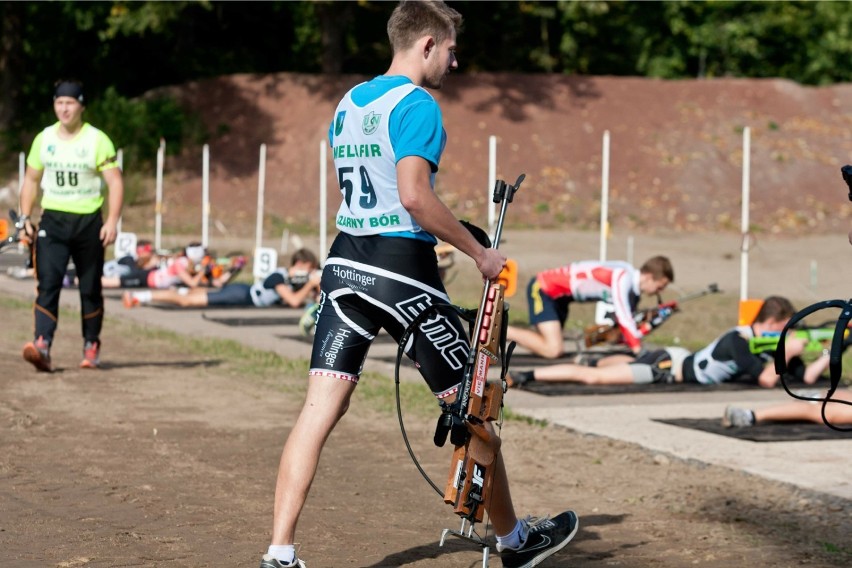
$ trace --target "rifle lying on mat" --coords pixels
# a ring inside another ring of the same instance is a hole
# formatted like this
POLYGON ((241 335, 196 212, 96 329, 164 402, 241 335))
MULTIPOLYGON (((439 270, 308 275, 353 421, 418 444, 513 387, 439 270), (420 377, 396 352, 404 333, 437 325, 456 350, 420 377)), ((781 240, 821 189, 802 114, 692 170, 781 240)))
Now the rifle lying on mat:
MULTIPOLYGON (((829 346, 837 330, 832 325, 831 321, 816 327, 791 328, 786 337, 806 340, 804 352, 821 352, 829 346)), ((749 349, 754 354, 767 353, 777 351, 781 337, 780 333, 764 334, 759 337, 754 337, 749 340, 749 349)), ((842 340, 847 341, 850 335, 850 329, 846 328, 842 340)))
MULTIPOLYGON (((675 300, 663 303, 658 299, 658 305, 652 308, 637 311, 634 315, 634 319, 641 332, 646 335, 667 321, 672 315, 680 310, 680 304, 711 294, 720 292, 718 285, 714 283, 699 292, 685 295, 675 300)), ((615 345, 623 342, 623 336, 617 324, 597 324, 586 327, 584 331, 585 346, 588 348, 603 344, 615 345)))

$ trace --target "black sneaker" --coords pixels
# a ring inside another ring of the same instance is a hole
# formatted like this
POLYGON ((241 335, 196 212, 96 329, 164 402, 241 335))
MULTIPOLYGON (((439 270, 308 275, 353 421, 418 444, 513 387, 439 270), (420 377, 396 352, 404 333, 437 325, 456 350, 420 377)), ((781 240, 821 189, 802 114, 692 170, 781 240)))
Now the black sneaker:
POLYGON ((525 388, 525 385, 530 382, 535 381, 534 372, 532 371, 517 371, 508 373, 506 380, 508 388, 525 388))
POLYGON ((265 553, 260 564, 260 568, 306 568, 306 564, 297 558, 291 563, 286 564, 265 553))
POLYGON ((531 568, 540 564, 545 559, 563 548, 576 534, 579 524, 578 517, 574 512, 569 510, 551 519, 546 517, 530 523, 530 528, 526 541, 520 549, 516 550, 506 549, 500 552, 503 568, 531 568))

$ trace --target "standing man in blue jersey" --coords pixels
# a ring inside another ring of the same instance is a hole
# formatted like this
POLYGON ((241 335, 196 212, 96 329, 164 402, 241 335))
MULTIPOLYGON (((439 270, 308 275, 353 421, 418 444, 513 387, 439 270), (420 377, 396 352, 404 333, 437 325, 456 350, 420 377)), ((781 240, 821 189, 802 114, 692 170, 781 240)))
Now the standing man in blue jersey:
MULTIPOLYGON (((434 248, 438 237, 470 256, 485 279, 496 279, 507 259, 498 251, 481 245, 434 193, 434 179, 446 141, 440 107, 424 88, 439 89, 448 73, 458 67, 455 55, 456 35, 462 19, 459 13, 438 1, 404 1, 393 11, 387 27, 394 58, 386 74, 352 88, 339 103, 328 132, 343 201, 337 215, 338 234, 330 249, 321 282, 321 294, 305 403, 284 447, 277 477, 272 542, 260 568, 305 567, 294 551, 296 525, 314 477, 324 442, 346 411, 359 379, 368 349, 381 328, 398 341, 408 325, 427 305, 450 302, 440 278, 434 248)), ((497 537, 505 568, 532 567, 567 544, 577 530, 577 516, 570 511, 534 522, 517 519, 502 458, 498 456, 488 513, 497 537)), ((429 333, 419 333, 406 348, 438 401, 451 402, 458 393, 469 346, 464 327, 457 317, 442 314, 429 321, 429 333)))
POLYGON ((69 259, 73 259, 78 277, 81 303, 83 346, 82 368, 95 368, 99 366, 100 339, 104 310, 101 282, 104 260, 104 248, 115 241, 123 200, 123 181, 113 143, 105 133, 83 121, 85 101, 82 83, 71 80, 56 82, 53 99, 54 109, 58 122, 46 128, 35 137, 27 159, 27 167, 20 197, 21 218, 18 223, 35 245, 35 263, 38 295, 34 306, 35 322, 34 341, 24 345, 23 356, 39 370, 49 372, 53 369, 50 352, 57 326, 59 298, 69 259), (30 220, 40 186, 42 191, 41 207, 42 215, 36 232, 30 220), (103 180, 108 187, 107 216, 103 221, 101 209, 104 203, 103 180))

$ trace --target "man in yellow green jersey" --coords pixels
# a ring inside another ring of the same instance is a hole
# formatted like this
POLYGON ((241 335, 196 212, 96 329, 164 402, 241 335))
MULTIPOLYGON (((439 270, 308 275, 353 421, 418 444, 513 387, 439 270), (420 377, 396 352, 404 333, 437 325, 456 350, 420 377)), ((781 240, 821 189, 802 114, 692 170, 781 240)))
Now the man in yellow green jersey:
POLYGON ((58 122, 46 128, 35 137, 27 159, 27 167, 20 198, 21 217, 18 223, 35 245, 35 264, 38 294, 34 307, 34 340, 24 346, 23 357, 41 371, 53 371, 49 350, 57 328, 59 299, 69 258, 73 260, 78 275, 82 319, 83 351, 82 368, 97 368, 99 364, 100 339, 104 310, 101 282, 104 260, 104 248, 115 241, 123 200, 123 180, 113 143, 105 133, 83 121, 85 101, 82 83, 72 80, 63 80, 56 82, 53 99, 54 109, 58 122), (30 220, 40 186, 42 192, 40 221, 36 230, 30 220), (105 221, 102 216, 104 180, 108 188, 108 194, 105 221))

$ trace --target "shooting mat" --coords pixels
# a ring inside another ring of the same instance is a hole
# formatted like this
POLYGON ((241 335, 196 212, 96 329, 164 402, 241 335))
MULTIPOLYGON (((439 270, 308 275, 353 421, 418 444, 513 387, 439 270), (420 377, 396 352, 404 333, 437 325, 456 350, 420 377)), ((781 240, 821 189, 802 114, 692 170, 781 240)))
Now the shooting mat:
POLYGON ((657 422, 743 440, 758 442, 771 442, 852 439, 852 432, 838 432, 822 424, 806 423, 783 423, 761 424, 753 427, 727 428, 721 425, 721 418, 705 418, 701 419, 687 418, 678 419, 660 419, 654 420, 657 422))
MULTIPOLYGON (((565 396, 611 394, 682 392, 706 392, 733 391, 755 389, 764 389, 755 382, 749 381, 730 381, 715 385, 703 385, 696 383, 679 383, 665 384, 661 383, 641 384, 609 385, 589 385, 581 383, 559 383, 534 381, 523 386, 525 391, 546 396, 565 396)), ((826 388, 830 385, 827 377, 822 377, 819 381, 806 387, 813 389, 826 388)), ((792 381, 788 380, 787 385, 791 388, 800 388, 806 385, 798 381, 792 381)), ((784 388, 779 384, 777 388, 784 388)))

